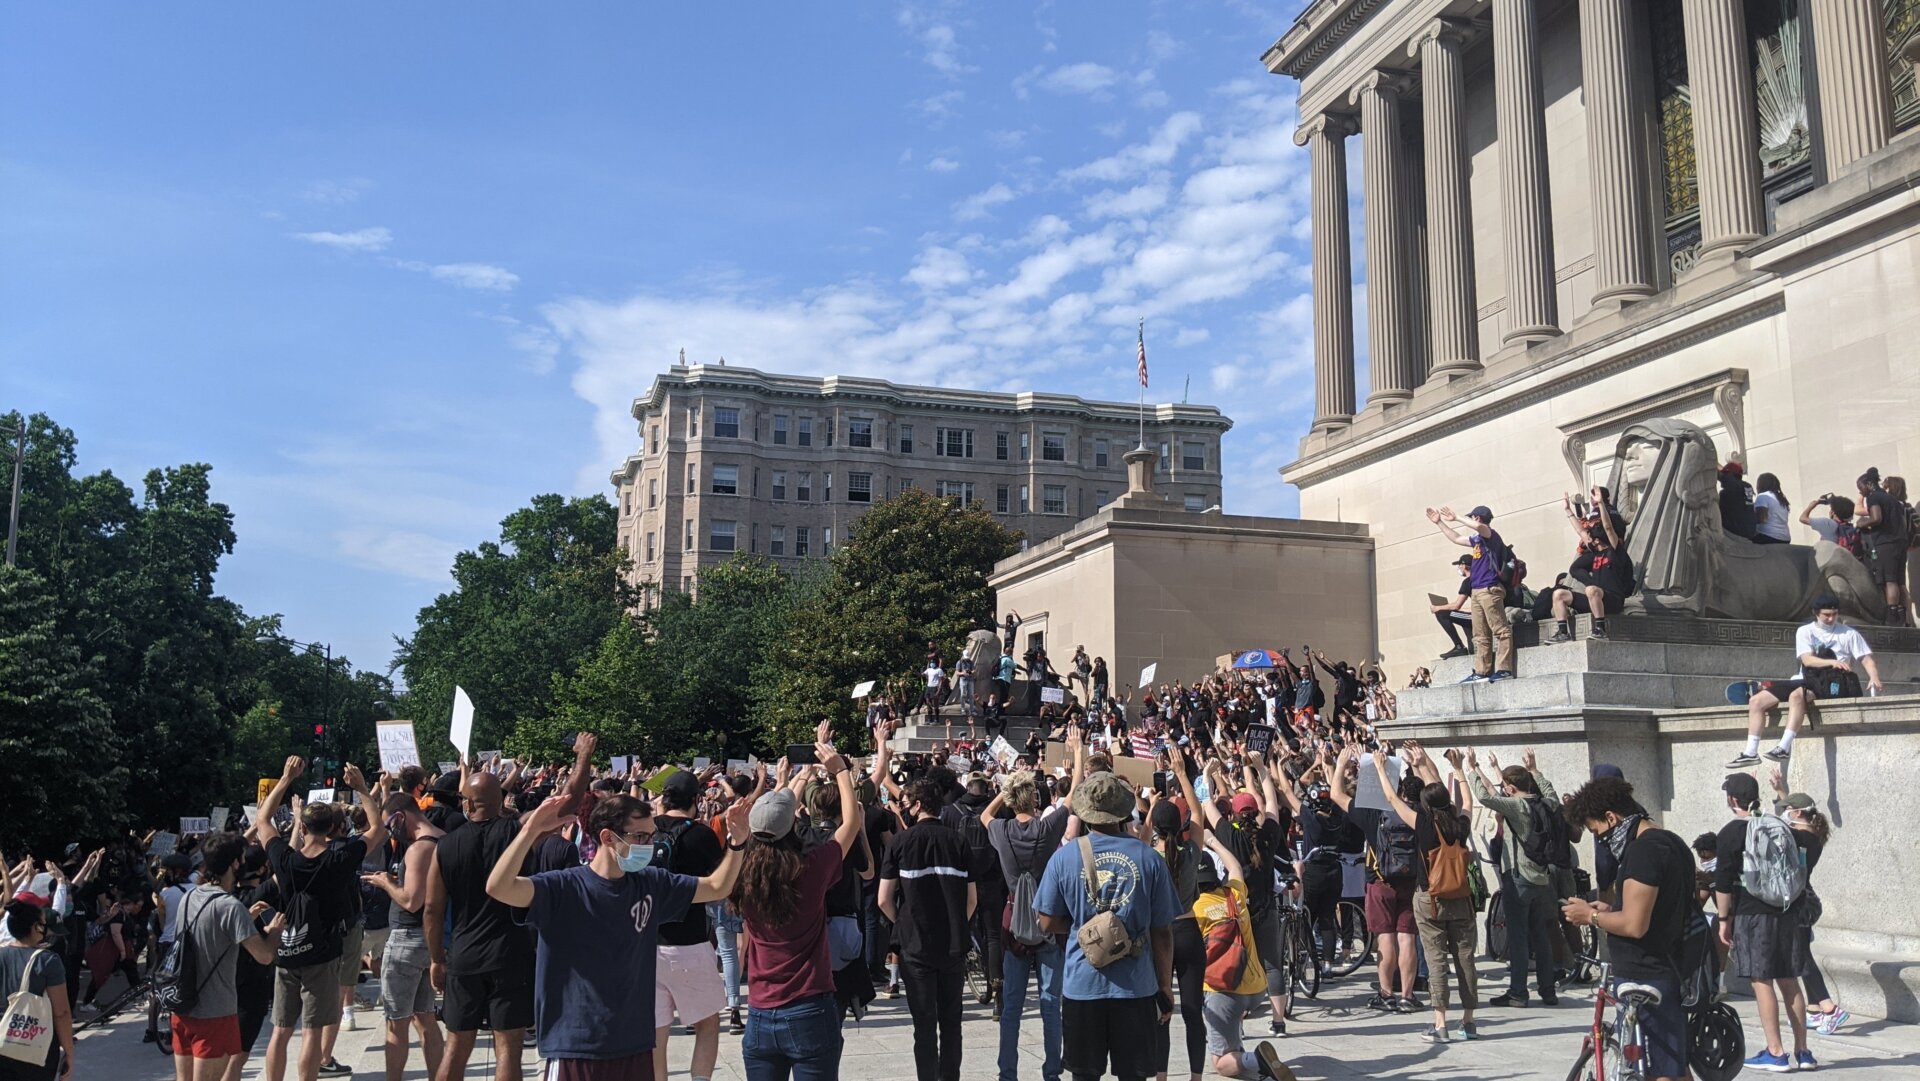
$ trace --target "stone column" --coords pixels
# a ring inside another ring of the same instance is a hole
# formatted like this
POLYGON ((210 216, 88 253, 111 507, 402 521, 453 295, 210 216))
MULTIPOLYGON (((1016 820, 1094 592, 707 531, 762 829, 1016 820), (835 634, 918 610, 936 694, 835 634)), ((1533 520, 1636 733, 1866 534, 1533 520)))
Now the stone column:
POLYGON ((1801 8, 1812 20, 1815 65, 1819 91, 1822 149, 1828 180, 1837 179, 1849 164, 1884 147, 1891 138, 1891 90, 1887 67, 1883 0, 1817 0, 1801 8))
POLYGON ((1356 400, 1352 310, 1352 286, 1345 139, 1354 130, 1350 118, 1337 114, 1321 114, 1296 131, 1295 142, 1310 148, 1312 178, 1312 271, 1316 391, 1315 432, 1343 428, 1351 422, 1356 400))
POLYGON ((1536 0, 1496 0, 1492 3, 1497 135, 1499 150, 1502 200, 1505 212, 1504 247, 1508 326, 1501 339, 1505 345, 1524 345, 1559 335, 1553 244, 1550 229, 1551 214, 1541 94, 1536 0))
POLYGON ((1421 65, 1427 235, 1431 378, 1443 381, 1480 369, 1477 330, 1478 323, 1465 139, 1464 83, 1460 55, 1466 38, 1467 24, 1438 18, 1426 25, 1409 46, 1409 55, 1417 55, 1421 65))
POLYGON ((1685 46, 1688 63, 1702 236, 1700 258, 1703 262, 1716 255, 1725 262, 1764 234, 1765 222, 1759 160, 1755 94, 1743 5, 1722 0, 1683 0, 1685 46))
POLYGON ((1401 402, 1411 397, 1415 383, 1405 267, 1409 251, 1402 190, 1405 164, 1399 122, 1400 88, 1394 75, 1377 71, 1363 78, 1350 95, 1351 102, 1360 105, 1363 142, 1363 199, 1371 388, 1367 404, 1401 402))
POLYGON ((1580 0, 1581 44, 1595 256, 1595 308, 1609 308, 1654 294, 1655 272, 1650 244, 1652 214, 1647 168, 1647 145, 1633 101, 1632 0, 1580 0))

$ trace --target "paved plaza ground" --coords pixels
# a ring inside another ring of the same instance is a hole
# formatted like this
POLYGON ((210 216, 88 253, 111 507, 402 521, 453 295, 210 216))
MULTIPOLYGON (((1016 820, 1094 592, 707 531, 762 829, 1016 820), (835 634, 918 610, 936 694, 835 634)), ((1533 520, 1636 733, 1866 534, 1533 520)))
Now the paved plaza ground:
MULTIPOLYGON (((1591 1012, 1591 991, 1575 987, 1562 995, 1560 1007, 1482 1011, 1480 1041, 1431 1047, 1416 1037, 1428 1015, 1379 1015, 1363 1009, 1366 986, 1358 975, 1329 986, 1318 1000, 1303 1002, 1291 1036, 1277 1044, 1300 1078, 1562 1079, 1569 1071, 1591 1012)), ((1858 1018, 1837 1036, 1812 1038, 1823 1076, 1860 1081, 1920 1076, 1920 1027, 1858 1018)), ((881 998, 861 1025, 849 1024, 841 1075, 847 1081, 906 1081, 912 1077, 912 1031, 904 999, 881 998)), ((171 1060, 141 1040, 143 1013, 81 1035, 77 1081, 160 1081, 173 1077, 171 1060)), ((985 1008, 968 1003, 962 1076, 970 1081, 996 1078, 997 1029, 985 1008)), ((341 1033, 337 1055, 360 1078, 384 1077, 378 1013, 361 1012, 358 1031, 341 1033)), ((1021 1078, 1038 1080, 1040 1073, 1040 1028, 1031 1004, 1023 1032, 1021 1078)), ((738 1053, 740 1039, 722 1034, 717 1081, 745 1081, 738 1053)), ((674 1079, 685 1078, 693 1039, 676 1031, 670 1055, 674 1079)), ((1174 1024, 1174 1081, 1185 1081, 1183 1040, 1177 1015, 1174 1024)), ((493 1076, 484 1042, 465 1076, 474 1080, 493 1076)), ((1734 1000, 1746 1021, 1749 1050, 1759 1041, 1750 999, 1734 1000)), ((411 1081, 425 1077, 416 1050, 404 1077, 411 1081)), ((525 1060, 527 1078, 538 1078, 537 1057, 529 1050, 525 1060)), ((1503 969, 1482 963, 1482 986, 1503 969)), ((244 1074, 248 1081, 261 1075, 257 1056, 244 1074)), ((1250 1021, 1251 1031, 1265 1032, 1266 1019, 1250 1021)))

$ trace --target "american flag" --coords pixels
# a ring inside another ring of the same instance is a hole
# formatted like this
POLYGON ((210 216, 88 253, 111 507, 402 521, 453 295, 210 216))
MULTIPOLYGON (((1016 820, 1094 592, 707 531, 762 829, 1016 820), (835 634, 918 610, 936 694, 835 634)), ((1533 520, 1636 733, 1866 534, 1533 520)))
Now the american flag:
POLYGON ((1138 377, 1140 385, 1143 389, 1148 387, 1148 368, 1144 342, 1144 320, 1140 325, 1137 354, 1138 360, 1138 377))
POLYGON ((1131 733, 1130 738, 1130 747, 1133 757, 1153 759, 1157 753, 1155 736, 1143 733, 1131 733))

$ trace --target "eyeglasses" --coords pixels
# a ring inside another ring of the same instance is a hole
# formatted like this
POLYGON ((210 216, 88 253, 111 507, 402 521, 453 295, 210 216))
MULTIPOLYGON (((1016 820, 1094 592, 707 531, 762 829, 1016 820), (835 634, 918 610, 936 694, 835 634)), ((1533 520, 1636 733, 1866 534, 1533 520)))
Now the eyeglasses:
POLYGON ((650 830, 644 832, 620 833, 620 837, 632 844, 646 844, 651 843, 656 835, 656 831, 650 830))

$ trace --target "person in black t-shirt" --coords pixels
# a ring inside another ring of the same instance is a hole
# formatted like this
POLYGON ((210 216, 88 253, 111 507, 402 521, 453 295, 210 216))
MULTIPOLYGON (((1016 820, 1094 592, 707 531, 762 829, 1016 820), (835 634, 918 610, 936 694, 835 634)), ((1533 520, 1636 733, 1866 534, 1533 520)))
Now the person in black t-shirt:
POLYGON ((1866 545, 1868 554, 1866 563, 1874 583, 1884 589, 1888 624, 1897 626, 1906 624, 1907 601, 1905 587, 1907 569, 1907 552, 1910 542, 1906 508, 1883 488, 1878 468, 1871 468, 1856 481, 1861 500, 1856 524, 1866 545))
POLYGON ((903 801, 913 820, 908 830, 894 837, 884 854, 880 871, 879 908, 895 921, 904 981, 914 1033, 914 1059, 918 1081, 957 1081, 961 1068, 962 996, 966 957, 971 945, 969 921, 978 902, 968 845, 939 819, 946 801, 942 784, 930 777, 908 785, 903 801))
POLYGON ((1620 519, 1608 500, 1605 487, 1593 488, 1593 513, 1584 517, 1576 512, 1570 495, 1562 494, 1568 520, 1579 539, 1580 552, 1567 576, 1583 588, 1577 592, 1564 584, 1552 592, 1553 614, 1558 626, 1549 643, 1572 642, 1570 612, 1588 613, 1592 616, 1591 640, 1607 639, 1606 617, 1622 610, 1629 595, 1634 591, 1634 567, 1620 534, 1620 519))
POLYGON ((1646 1054, 1645 1068, 1652 1081, 1684 1081, 1689 1078, 1687 1021, 1681 998, 1681 949, 1692 908, 1694 859, 1684 839, 1656 825, 1634 797, 1632 785, 1621 778, 1600 776, 1570 796, 1563 811, 1570 824, 1582 825, 1617 856, 1621 896, 1617 907, 1576 897, 1562 902, 1563 917, 1571 924, 1594 926, 1607 933, 1615 985, 1634 983, 1655 987, 1661 1001, 1643 1006, 1638 1015, 1646 1054))
MULTIPOLYGON (((655 973, 655 1059, 657 1072, 665 1077, 668 1041, 674 1014, 694 1030, 691 1077, 710 1078, 718 1057, 719 1014, 726 1001, 726 989, 710 939, 706 907, 690 906, 682 918, 659 925, 659 958, 655 973)), ((723 844, 708 826, 692 817, 702 786, 693 772, 676 772, 662 787, 654 837, 655 862, 669 872, 699 878, 711 874, 725 858, 723 844)))

